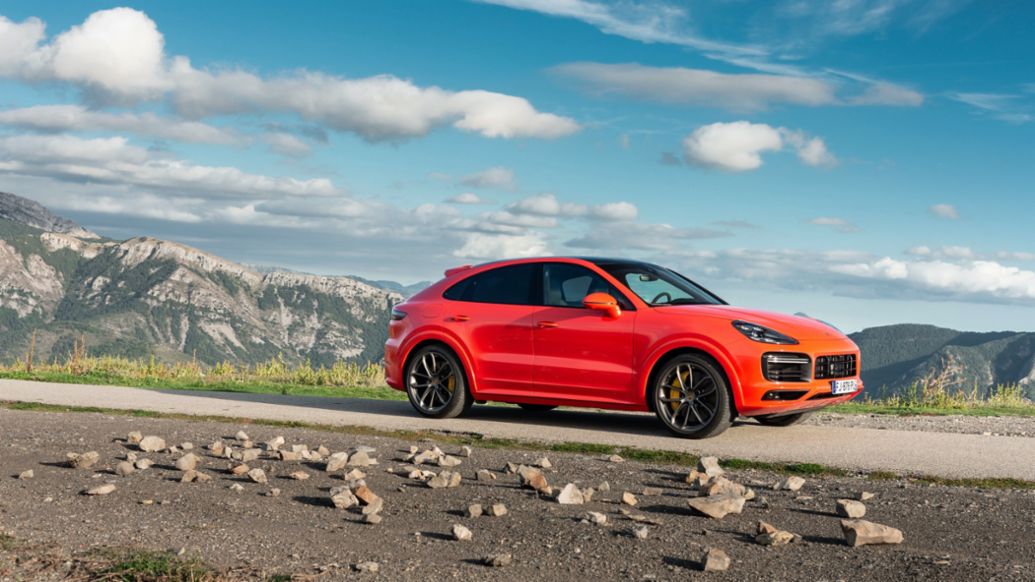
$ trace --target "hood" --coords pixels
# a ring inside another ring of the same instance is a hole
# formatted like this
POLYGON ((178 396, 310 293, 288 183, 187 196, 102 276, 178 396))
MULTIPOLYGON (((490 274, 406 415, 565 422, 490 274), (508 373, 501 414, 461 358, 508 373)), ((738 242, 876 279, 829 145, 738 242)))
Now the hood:
POLYGON ((730 321, 741 320, 770 328, 799 340, 809 340, 826 339, 846 337, 843 333, 825 323, 811 318, 725 305, 684 305, 681 306, 657 307, 658 311, 675 315, 703 316, 724 319, 730 321))

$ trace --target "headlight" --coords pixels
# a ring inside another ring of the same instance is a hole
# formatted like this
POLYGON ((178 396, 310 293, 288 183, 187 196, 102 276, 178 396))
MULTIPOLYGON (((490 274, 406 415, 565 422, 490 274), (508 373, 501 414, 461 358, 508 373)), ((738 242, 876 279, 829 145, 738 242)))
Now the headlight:
POLYGON ((799 343, 796 339, 771 329, 745 321, 737 320, 731 323, 735 328, 751 340, 763 343, 787 345, 794 345, 799 343))

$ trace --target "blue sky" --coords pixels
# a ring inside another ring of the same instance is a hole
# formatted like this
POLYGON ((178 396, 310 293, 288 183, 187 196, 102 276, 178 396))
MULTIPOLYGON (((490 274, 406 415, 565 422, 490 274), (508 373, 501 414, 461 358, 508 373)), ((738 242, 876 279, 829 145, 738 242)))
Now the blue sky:
POLYGON ((449 266, 510 256, 564 254, 635 256, 673 266, 735 303, 820 317, 849 330, 908 320, 975 330, 1035 328, 1035 192, 1035 66, 1028 26, 1035 14, 1030 3, 944 0, 730 1, 705 3, 568 0, 488 0, 483 2, 145 3, 132 4, 4 2, 0 24, 0 190, 22 193, 112 238, 149 235, 183 242, 234 260, 317 272, 411 281, 436 278, 449 266))

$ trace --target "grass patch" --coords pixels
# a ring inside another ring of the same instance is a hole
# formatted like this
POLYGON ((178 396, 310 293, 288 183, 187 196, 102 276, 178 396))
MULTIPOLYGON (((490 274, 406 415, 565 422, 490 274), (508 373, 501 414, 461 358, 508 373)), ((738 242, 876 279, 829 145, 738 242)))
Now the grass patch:
POLYGON ((150 581, 175 582, 192 582, 213 581, 218 579, 217 575, 199 561, 180 558, 170 552, 160 552, 140 551, 113 557, 114 563, 99 573, 99 579, 129 582, 150 581))
MULTIPOLYGON (((618 447, 593 443, 563 442, 552 443, 488 437, 475 434, 428 431, 386 430, 354 425, 337 426, 303 422, 259 419, 247 419, 210 415, 194 415, 145 411, 55 405, 39 403, 0 401, 0 407, 20 411, 97 413, 148 418, 158 418, 196 422, 211 422, 305 429, 342 434, 383 437, 414 441, 430 439, 442 444, 478 446, 484 448, 597 455, 617 454, 628 460, 684 467, 695 467, 701 457, 686 453, 630 447, 618 447)), ((858 475, 856 472, 814 463, 787 463, 728 458, 722 460, 723 467, 732 470, 760 470, 778 474, 817 477, 829 476, 838 477, 858 475)), ((907 476, 885 471, 875 471, 865 475, 868 479, 879 480, 911 479, 915 481, 950 486, 977 488, 1035 489, 1035 482, 1013 479, 992 478, 984 479, 952 479, 924 476, 907 476)))
POLYGON ((905 416, 921 416, 925 415, 936 416, 956 415, 971 416, 1013 416, 1030 417, 1035 416, 1035 406, 1030 404, 1014 405, 997 405, 986 403, 964 406, 952 406, 920 403, 912 404, 877 401, 861 401, 847 403, 823 409, 825 411, 847 414, 875 414, 905 416))

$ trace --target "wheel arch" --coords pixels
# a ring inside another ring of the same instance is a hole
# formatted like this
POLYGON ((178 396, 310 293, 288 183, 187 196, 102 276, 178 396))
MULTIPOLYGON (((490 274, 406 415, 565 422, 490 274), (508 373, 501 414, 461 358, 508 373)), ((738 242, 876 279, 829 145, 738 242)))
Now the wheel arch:
POLYGON ((430 345, 440 345, 450 350, 459 360, 463 367, 464 379, 469 393, 474 396, 477 392, 476 383, 470 356, 462 347, 461 343, 456 339, 444 334, 432 333, 426 333, 414 338, 407 347, 402 361, 401 376, 404 389, 407 384, 406 374, 413 356, 421 349, 430 345))
POLYGON ((647 371, 641 383, 641 393, 649 410, 655 412, 652 400, 650 396, 650 389, 656 379, 656 376, 664 365, 673 358, 683 354, 695 354, 704 356, 713 361, 724 377, 731 396, 730 401, 731 413, 733 417, 739 416, 738 407, 742 399, 739 377, 735 372, 732 358, 717 346, 710 345, 701 341, 684 341, 664 345, 656 349, 648 360, 645 367, 647 371))

